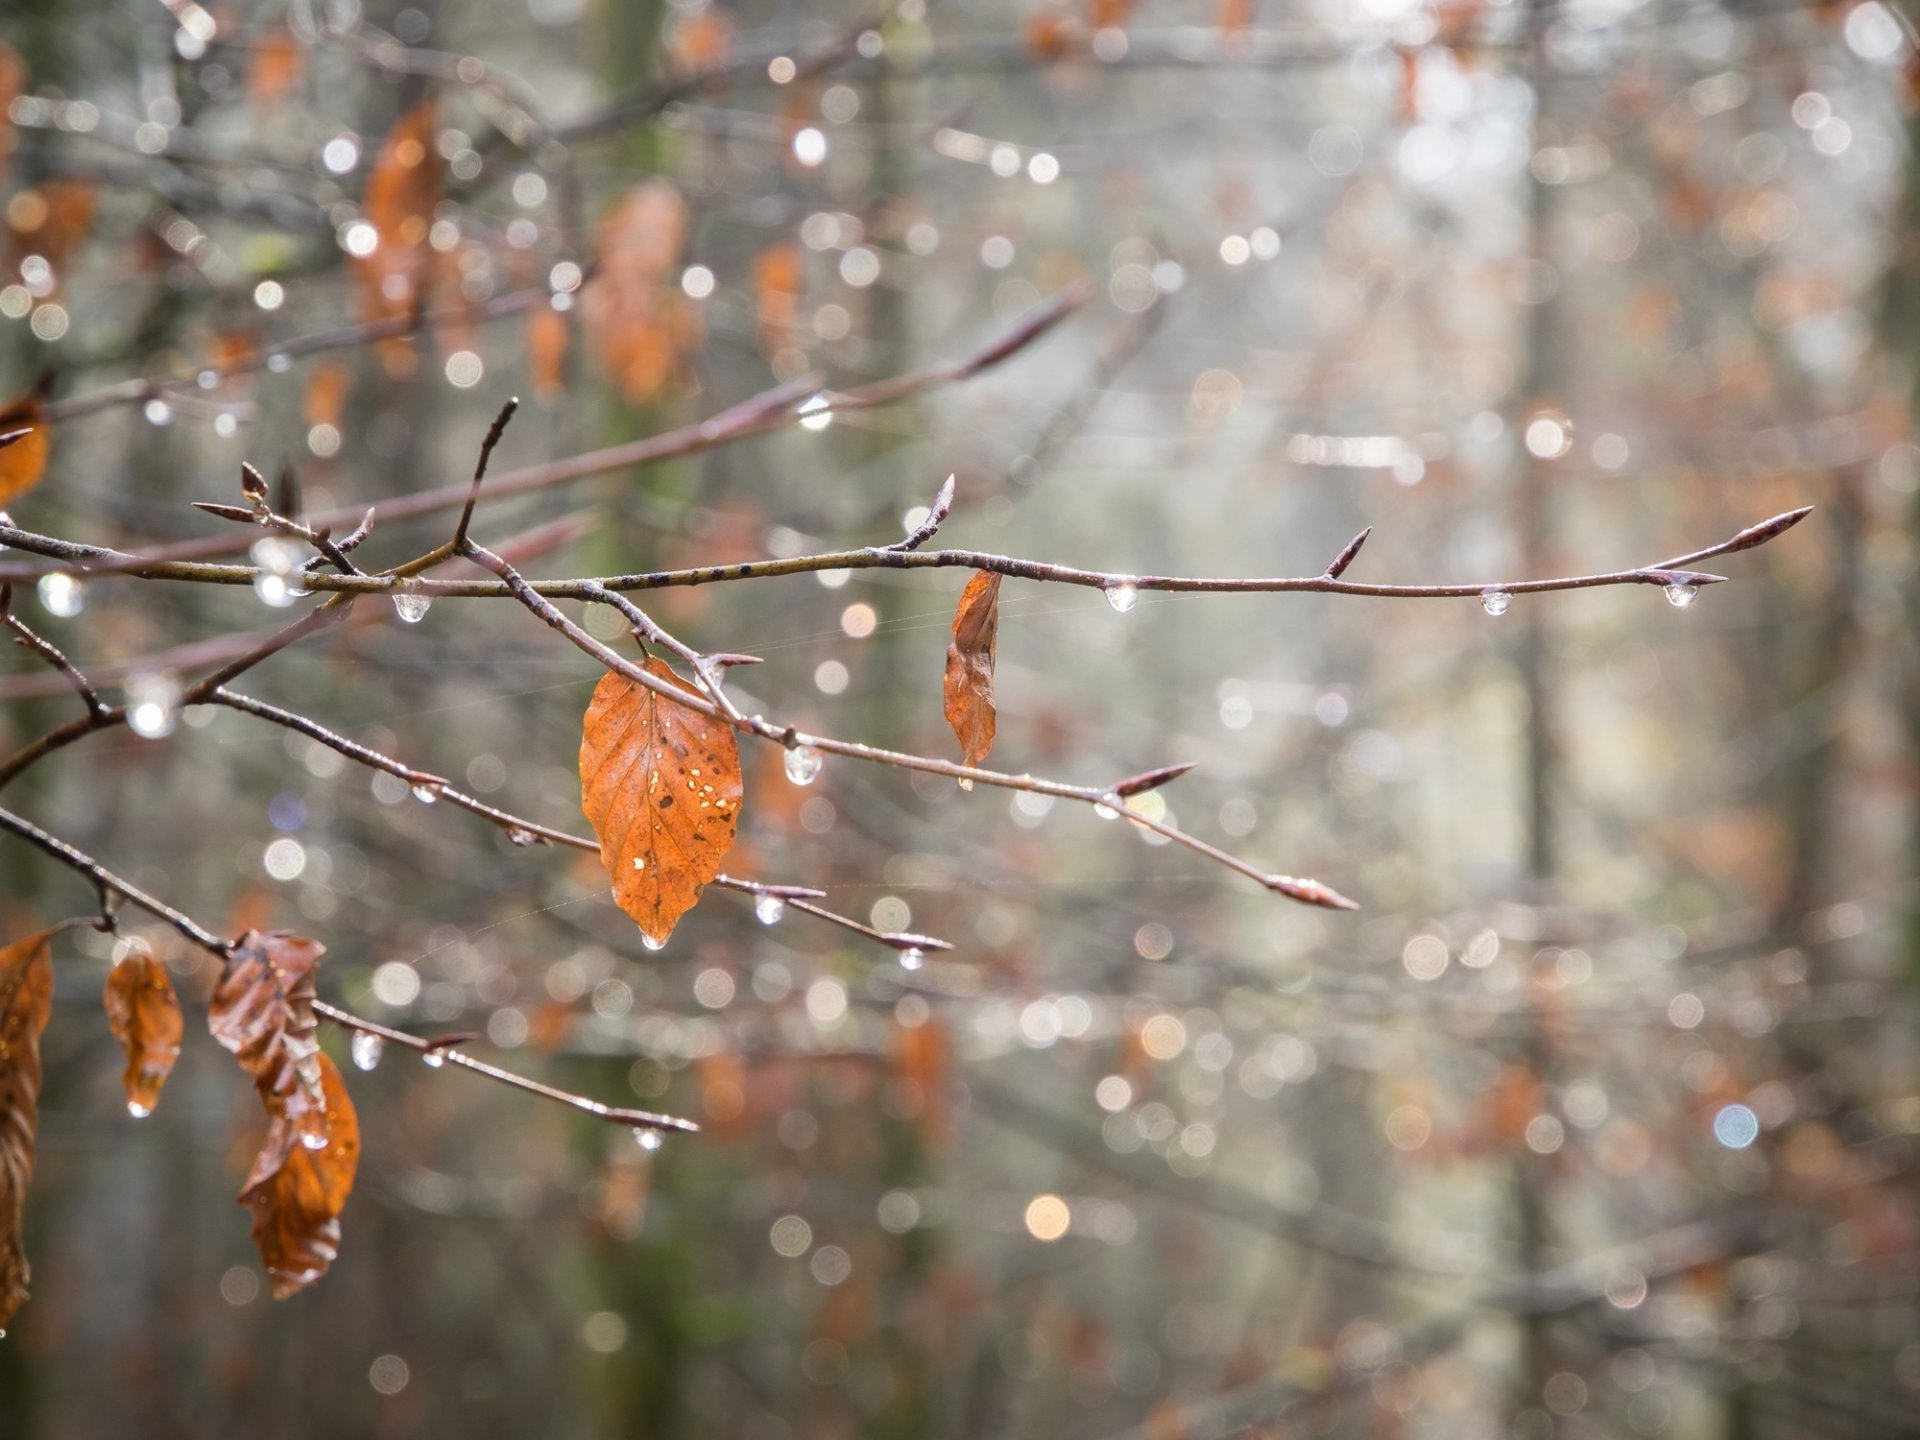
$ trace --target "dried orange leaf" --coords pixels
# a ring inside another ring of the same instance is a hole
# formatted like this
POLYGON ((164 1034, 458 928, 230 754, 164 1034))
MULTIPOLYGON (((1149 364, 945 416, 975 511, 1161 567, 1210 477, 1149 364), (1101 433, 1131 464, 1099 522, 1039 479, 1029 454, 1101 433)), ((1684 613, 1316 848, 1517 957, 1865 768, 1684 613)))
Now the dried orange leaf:
POLYGON ((298 81, 303 65, 304 50, 290 30, 281 29, 266 32, 253 42, 251 63, 248 70, 247 83, 249 101, 257 109, 268 110, 277 106, 286 98, 298 81))
POLYGON ((584 297, 585 316, 603 365, 629 401, 642 402, 658 394, 672 377, 680 355, 698 342, 698 328, 674 298, 680 294, 667 280, 682 248, 688 224, 688 210, 678 191, 665 180, 653 180, 633 188, 597 228, 598 274, 584 297))
POLYGON ((944 713, 961 744, 965 764, 976 765, 990 752, 997 725, 993 686, 997 644, 998 598, 1002 575, 984 571, 975 573, 964 588, 956 611, 952 640, 948 648, 944 684, 944 713))
POLYGON ((316 1015, 313 1010, 315 966, 325 947, 315 941, 287 933, 247 931, 226 960, 209 1003, 209 1028, 215 1039, 232 1053, 253 1079, 272 1115, 276 1105, 286 1110, 304 1137, 324 1134, 324 1102, 320 1093, 316 1015))
POLYGON ((33 488, 44 474, 50 448, 50 429, 43 419, 44 409, 42 400, 36 392, 15 399, 0 409, 0 436, 24 430, 29 433, 0 449, 0 507, 33 488))
POLYGON ((261 1090, 271 1123, 239 1201, 253 1210, 252 1236, 259 1251, 275 1298, 284 1299, 320 1279, 336 1257, 342 1236, 339 1218, 353 1187, 360 1147, 357 1116, 336 1065, 323 1052, 312 1057, 320 1105, 317 1117, 293 1114, 297 1106, 283 1103, 261 1090))
MULTIPOLYGON (((613 879, 615 899, 653 944, 663 943, 681 916, 695 904, 733 846, 743 787, 737 745, 730 726, 611 672, 599 682, 584 720, 580 764, 584 810, 600 842, 602 859, 613 879)), ((658 657, 648 657, 644 670, 692 696, 699 694, 658 657)))
MULTIPOLYGON (((397 121, 385 140, 364 193, 363 214, 376 233, 377 243, 371 253, 355 261, 362 313, 370 321, 393 320, 413 315, 424 306, 424 289, 435 258, 427 237, 441 186, 435 143, 436 107, 432 98, 417 104, 397 121)), ((390 337, 380 346, 390 374, 403 375, 411 371, 412 351, 405 337, 390 337)))
POLYGON ((0 1327, 4 1327, 28 1295, 29 1266, 21 1240, 25 1201, 34 1168, 39 1094, 42 1077, 38 1040, 50 1017, 53 983, 49 949, 51 931, 43 931, 0 949, 0 1327))
POLYGON ((172 982, 164 966, 149 952, 143 949, 132 951, 109 971, 102 998, 111 1030, 126 1055, 124 1082, 129 1112, 139 1118, 152 1112, 180 1051, 184 1023, 172 982))

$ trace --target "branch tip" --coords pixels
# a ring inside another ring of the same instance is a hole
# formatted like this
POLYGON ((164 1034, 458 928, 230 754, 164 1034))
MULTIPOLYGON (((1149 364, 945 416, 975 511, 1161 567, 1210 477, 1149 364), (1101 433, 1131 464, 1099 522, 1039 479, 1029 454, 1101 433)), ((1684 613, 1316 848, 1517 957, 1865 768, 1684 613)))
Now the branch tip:
POLYGON ((1370 536, 1374 527, 1368 526, 1350 540, 1327 566, 1324 574, 1326 579, 1337 579, 1346 571, 1370 536))

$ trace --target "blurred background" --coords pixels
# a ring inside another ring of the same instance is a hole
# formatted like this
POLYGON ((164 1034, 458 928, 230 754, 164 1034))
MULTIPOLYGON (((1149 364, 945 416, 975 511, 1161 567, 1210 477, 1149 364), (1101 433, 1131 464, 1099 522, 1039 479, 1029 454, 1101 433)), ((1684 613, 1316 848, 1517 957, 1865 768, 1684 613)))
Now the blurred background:
MULTIPOLYGON (((200 1020, 214 962, 131 910, 122 937, 164 957, 189 1009, 184 1056, 155 1115, 130 1119, 98 996, 117 942, 82 930, 61 938, 28 1242, 34 1294, 0 1346, 0 1433, 10 1436, 1286 1437, 1886 1436, 1920 1429, 1920 1090, 1916 1090, 1914 390, 1920 333, 1912 28, 1883 0, 1089 0, 1058 4, 299 0, 0 4, 0 394, 47 388, 51 465, 10 511, 28 529, 136 550, 235 533, 187 501, 236 501, 239 463, 295 472, 309 514, 462 482, 493 412, 522 395, 495 469, 520 469, 675 429, 808 375, 829 400, 801 426, 482 504, 475 532, 538 576, 596 575, 890 542, 957 475, 944 543, 1135 574, 1310 575, 1369 524, 1354 580, 1471 583, 1655 564, 1802 503, 1816 513, 1682 608, 1649 585, 1478 601, 1146 594, 1125 614, 1084 588, 1003 586, 995 765, 1089 785, 1180 760, 1200 767, 1151 801, 1211 843, 1355 896, 1356 915, 1305 910, 1091 809, 834 759, 804 788, 752 744, 735 874, 824 888, 835 911, 954 942, 916 972, 858 934, 713 889, 658 954, 643 949, 594 855, 535 845, 243 714, 162 703, 232 643, 300 613, 286 587, 47 581, 15 551, 16 608, 118 699, 158 696, 166 733, 93 735, 14 781, 3 802, 222 932, 282 926, 323 940, 321 996, 598 1099, 692 1116, 706 1132, 647 1153, 627 1131, 397 1053, 349 1076, 365 1146, 338 1264, 312 1292, 271 1302, 235 1196, 259 1137, 258 1100, 200 1020), (1093 300, 1005 362, 886 407, 833 411, 832 394, 965 359, 1082 279, 1093 300)), ((582 831, 576 757, 595 665, 512 604, 447 598, 412 625, 372 598, 346 627, 273 657, 243 686, 541 824, 582 831)), ((953 757, 939 683, 961 571, 825 572, 637 597, 692 645, 764 656, 735 692, 802 729, 953 757)), ((85 883, 0 839, 0 922, 9 938, 93 906, 85 883)), ((79 713, 57 677, 12 646, 0 661, 0 750, 79 713)), ((379 522, 361 560, 392 566, 447 537, 449 512, 379 522)))

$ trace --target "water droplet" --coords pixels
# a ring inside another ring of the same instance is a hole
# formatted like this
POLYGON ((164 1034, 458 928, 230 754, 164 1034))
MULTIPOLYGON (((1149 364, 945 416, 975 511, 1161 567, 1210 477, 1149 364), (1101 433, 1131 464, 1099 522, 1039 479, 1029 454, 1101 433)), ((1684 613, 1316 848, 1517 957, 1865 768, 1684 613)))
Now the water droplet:
POLYGON ((152 1108, 139 1102, 130 1100, 127 1104, 128 1114, 134 1119, 144 1119, 151 1113, 152 1108))
POLYGON ((792 783, 803 786, 812 784, 818 777, 824 765, 824 754, 811 745, 800 745, 787 749, 784 761, 785 774, 792 783))
POLYGON ((657 939, 642 929, 641 936, 643 947, 651 952, 657 952, 663 949, 666 943, 665 938, 657 939))
POLYGON ((1114 808, 1102 803, 1096 803, 1093 808, 1097 818, 1104 820, 1112 820, 1118 818, 1119 811, 1114 808))
POLYGON ((1511 606, 1512 597, 1509 593, 1495 588, 1482 592, 1481 601, 1485 613, 1496 617, 1505 614, 1511 606))
POLYGON ((37 592, 40 603, 49 614, 62 618, 70 618, 81 613, 85 603, 83 583, 69 574, 49 574, 38 580, 37 592))
POLYGON ((508 829, 507 836, 511 844, 517 847, 527 847, 534 844, 536 837, 532 832, 521 827, 516 826, 508 829))
POLYGON ((428 783, 416 783, 411 788, 411 792, 414 798, 420 803, 428 805, 436 803, 439 796, 439 787, 428 783))
POLYGON ((637 1143, 642 1150, 650 1153, 659 1151, 664 1143, 664 1137, 661 1131, 650 1127, 636 1126, 633 1132, 637 1143))
POLYGON ((163 738, 172 732, 178 719, 182 692, 178 680, 168 673, 142 672, 129 677, 124 686, 126 718, 129 728, 142 738, 155 739, 163 738))
POLYGON ((1104 588, 1105 598, 1114 611, 1124 614, 1133 609, 1138 601, 1138 586, 1131 578, 1124 578, 1108 583, 1104 588))
POLYGON ((785 902, 780 896, 769 894, 761 894, 756 898, 754 906, 756 916, 764 925, 773 925, 781 919, 785 910, 785 902))
POLYGON ((1675 582, 1665 585, 1664 590, 1668 602, 1676 608, 1687 608, 1694 602, 1698 595, 1700 587, 1697 583, 1681 582, 1675 582))
POLYGON ((821 431, 831 425, 833 418, 830 400, 823 394, 815 394, 802 403, 797 409, 802 427, 810 431, 821 431))
POLYGON ((382 1058, 385 1042, 382 1036, 366 1032, 355 1032, 350 1043, 351 1058, 356 1068, 364 1072, 371 1072, 376 1068, 382 1058))
POLYGON ((326 1149, 329 1144, 329 1138, 326 1134, 318 1132, 302 1132, 300 1138, 302 1146, 310 1151, 318 1151, 326 1149))
POLYGON ((898 961, 902 969, 912 972, 920 970, 925 963, 925 953, 917 947, 910 947, 900 952, 898 961))
POLYGON ((424 1052, 422 1056, 422 1061, 427 1067, 437 1069, 445 1065, 445 1056, 442 1050, 435 1049, 424 1052))
POLYGON ((432 601, 432 596, 407 589, 395 590, 392 596, 393 605, 398 615, 403 622, 411 624, 420 622, 428 612, 432 601))
POLYGON ((257 598, 263 603, 273 608, 285 608, 293 604, 296 598, 292 587, 284 576, 266 573, 254 576, 253 585, 257 598))
POLYGON ((974 782, 971 778, 965 777, 958 778, 958 785, 961 790, 965 792, 971 792, 974 788, 974 782))

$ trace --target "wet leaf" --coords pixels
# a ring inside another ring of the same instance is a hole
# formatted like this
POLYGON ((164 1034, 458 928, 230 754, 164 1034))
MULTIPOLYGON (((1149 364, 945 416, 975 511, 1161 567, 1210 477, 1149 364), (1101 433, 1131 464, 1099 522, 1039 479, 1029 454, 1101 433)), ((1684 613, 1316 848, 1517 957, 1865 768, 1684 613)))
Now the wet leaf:
POLYGON ((123 1078, 129 1111, 138 1117, 151 1113, 180 1052, 184 1023, 172 982, 164 966, 148 951, 141 949, 128 954, 109 973, 102 996, 111 1031, 121 1045, 127 1060, 123 1078))
POLYGON ((51 931, 43 931, 0 949, 0 1327, 4 1327, 28 1296, 29 1267, 21 1241, 25 1202, 34 1167, 39 1095, 42 1077, 38 1040, 51 1014, 53 980, 49 949, 51 931))
POLYGON ((315 966, 324 949, 318 942, 284 932, 249 931, 243 935, 226 961, 209 1002, 209 1028, 215 1039, 235 1056, 254 1081, 272 1115, 279 1106, 310 1136, 324 1133, 316 1018, 313 1010, 315 966))
POLYGON ((50 449, 50 428, 43 419, 44 405, 37 392, 15 398, 0 410, 0 434, 24 430, 29 432, 20 439, 0 449, 0 507, 30 490, 40 481, 45 470, 50 449))
POLYGON ((961 744, 965 764, 976 765, 989 753, 997 726, 993 685, 997 646, 998 598, 1002 575, 976 571, 963 590, 956 612, 952 639, 948 647, 944 684, 944 713, 961 744))
POLYGON ((361 1145, 357 1117, 337 1067, 325 1053, 313 1056, 319 1107, 317 1114, 301 1113, 297 1097, 276 1097, 261 1088, 270 1126, 238 1201, 253 1211, 252 1236, 261 1255, 274 1298, 283 1300, 321 1278, 336 1257, 341 1240, 339 1217, 351 1192, 361 1145))
MULTIPOLYGON (((602 859, 612 876, 616 901, 654 943, 662 942, 716 874, 733 845, 743 788, 737 745, 730 726, 610 672, 599 682, 584 720, 580 764, 584 810, 600 842, 602 859)), ((649 657, 643 668, 691 696, 699 694, 659 658, 649 657)))

